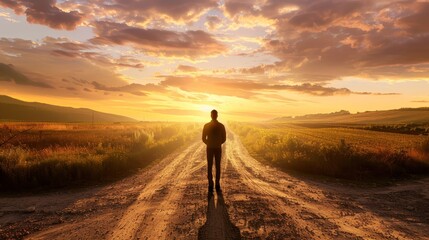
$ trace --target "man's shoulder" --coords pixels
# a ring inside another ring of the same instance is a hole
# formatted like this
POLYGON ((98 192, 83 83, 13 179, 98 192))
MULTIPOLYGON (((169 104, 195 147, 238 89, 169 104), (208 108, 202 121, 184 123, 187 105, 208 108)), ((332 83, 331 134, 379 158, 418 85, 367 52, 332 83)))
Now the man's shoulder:
POLYGON ((217 121, 217 126, 222 128, 225 129, 225 127, 222 123, 218 122, 217 121))
POLYGON ((205 127, 218 126, 220 126, 224 128, 224 125, 218 121, 211 121, 207 123, 203 126, 205 127))

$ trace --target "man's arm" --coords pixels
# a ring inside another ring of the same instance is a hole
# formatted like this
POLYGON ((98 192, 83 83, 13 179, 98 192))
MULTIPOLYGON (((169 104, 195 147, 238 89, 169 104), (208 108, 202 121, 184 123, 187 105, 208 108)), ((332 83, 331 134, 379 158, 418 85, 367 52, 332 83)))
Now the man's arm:
POLYGON ((206 145, 207 143, 207 133, 206 124, 203 129, 202 136, 202 140, 206 145))
POLYGON ((222 144, 225 143, 226 139, 226 131, 224 125, 222 125, 222 144))

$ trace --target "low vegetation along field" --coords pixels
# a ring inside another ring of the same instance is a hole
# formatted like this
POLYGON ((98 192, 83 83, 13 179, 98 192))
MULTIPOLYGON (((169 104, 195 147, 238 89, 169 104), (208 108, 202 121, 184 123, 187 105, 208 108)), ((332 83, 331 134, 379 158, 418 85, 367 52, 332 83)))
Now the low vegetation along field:
POLYGON ((63 124, 41 123, 5 123, 0 126, 0 189, 13 190, 33 188, 61 187, 67 185, 77 185, 85 182, 112 179, 123 176, 147 165, 153 161, 194 140, 200 135, 198 125, 191 123, 147 123, 113 124, 63 124))
MULTIPOLYGON (((200 125, 193 123, 138 123, 98 124, 22 123, 3 123, 0 127, 0 189, 7 190, 33 189, 59 187, 113 179, 124 176, 146 166, 155 160, 161 158, 179 147, 187 145, 198 138, 200 134, 200 125)), ((276 122, 259 124, 230 123, 229 128, 238 134, 245 147, 258 159, 286 170, 296 170, 309 173, 352 179, 387 177, 401 177, 413 174, 422 174, 429 173, 429 141, 427 136, 401 133, 381 132, 378 126, 377 131, 360 128, 317 126, 308 127, 276 122)))
POLYGON ((394 178, 408 176, 414 174, 429 174, 429 137, 422 135, 403 134, 342 127, 329 127, 325 125, 321 127, 308 127, 278 122, 274 123, 253 124, 235 123, 230 124, 231 129, 239 135, 242 142, 252 155, 258 159, 286 170, 297 170, 303 172, 350 179, 394 178))

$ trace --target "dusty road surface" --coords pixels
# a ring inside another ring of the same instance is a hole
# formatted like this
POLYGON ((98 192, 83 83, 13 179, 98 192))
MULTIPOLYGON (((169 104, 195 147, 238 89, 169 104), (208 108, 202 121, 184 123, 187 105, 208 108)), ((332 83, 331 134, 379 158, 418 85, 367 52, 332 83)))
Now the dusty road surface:
POLYGON ((223 193, 210 195, 207 191, 205 147, 198 142, 176 152, 134 175, 111 185, 51 193, 33 196, 0 196, 0 239, 169 239, 386 239, 429 239, 429 179, 413 180, 382 187, 372 186, 365 188, 341 182, 316 180, 298 176, 292 176, 262 164, 252 158, 234 135, 230 132, 228 140, 224 146, 222 183, 223 193))

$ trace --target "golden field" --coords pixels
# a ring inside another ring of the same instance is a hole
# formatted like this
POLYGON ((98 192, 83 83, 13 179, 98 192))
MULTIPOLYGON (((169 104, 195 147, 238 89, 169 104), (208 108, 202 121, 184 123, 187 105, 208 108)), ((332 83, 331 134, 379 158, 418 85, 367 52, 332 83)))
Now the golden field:
POLYGON ((13 190, 31 188, 44 188, 59 187, 67 185, 77 185, 84 182, 110 179, 120 177, 150 164, 153 160, 158 159, 183 145, 195 140, 199 132, 199 126, 192 123, 154 123, 87 124, 71 123, 4 123, 0 125, 0 176, 0 188, 13 190))
MULTIPOLYGON (((201 124, 189 123, 145 122, 143 123, 112 123, 106 124, 70 123, 4 123, 0 125, 0 188, 6 190, 37 189, 53 188, 73 185, 77 186, 88 183, 116 179, 134 172, 165 156, 178 148, 199 140, 201 124)), ((287 171, 292 170, 318 175, 355 179, 394 178, 429 173, 429 138, 423 135, 394 133, 380 131, 380 129, 392 130, 392 126, 370 128, 358 125, 343 127, 312 124, 307 125, 276 122, 264 123, 230 123, 227 127, 238 135, 242 143, 255 158, 259 160, 287 171)))
POLYGON ((278 167, 284 170, 296 170, 301 172, 334 177, 354 179, 395 178, 418 174, 429 174, 429 140, 428 136, 365 130, 363 126, 345 127, 336 127, 309 125, 309 126, 278 122, 276 123, 234 123, 230 124, 231 129, 238 134, 243 144, 254 157, 261 161, 278 167))

